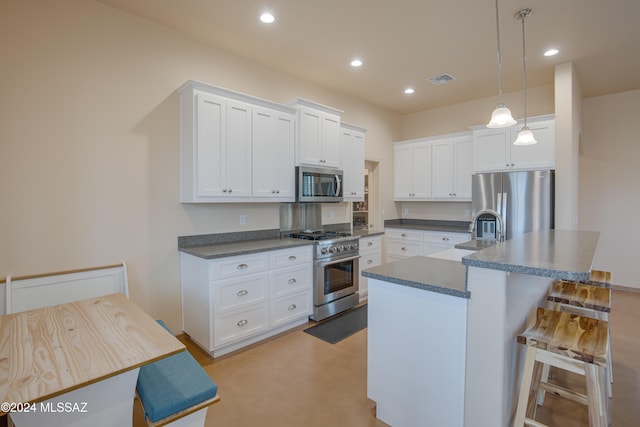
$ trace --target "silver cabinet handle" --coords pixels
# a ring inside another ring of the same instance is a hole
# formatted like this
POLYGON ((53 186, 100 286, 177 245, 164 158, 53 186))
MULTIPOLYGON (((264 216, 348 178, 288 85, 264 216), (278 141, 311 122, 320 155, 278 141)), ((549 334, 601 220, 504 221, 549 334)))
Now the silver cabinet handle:
POLYGON ((407 238, 407 234, 403 233, 402 235, 401 233, 401 237, 405 238, 406 236, 407 238))
POLYGON ((292 304, 288 306, 288 310, 291 311, 296 309, 298 307, 294 304, 292 304))
POLYGON ((290 256, 287 258, 291 261, 293 261, 297 259, 296 256, 292 256, 294 255, 290 256))
POLYGON ((232 189, 229 189, 228 192, 231 193, 232 191, 232 189))
POLYGON ((237 267, 238 271, 239 270, 247 269, 248 267, 248 265, 244 263, 243 264, 239 264, 237 267))
POLYGON ((294 278, 292 278, 288 280, 288 284, 292 285, 296 283, 298 281, 294 278))
POLYGON ((451 240, 447 237, 443 237, 442 240, 444 241, 448 241, 451 240))
POLYGON ((367 259, 367 264, 372 264, 373 262, 373 260, 369 259, 368 261, 367 259))
POLYGON ((242 327, 248 324, 248 320, 244 319, 240 320, 237 324, 238 327, 242 327))
POLYGON ((237 292, 237 296, 239 297, 246 296, 249 292, 246 290, 241 290, 237 292))
POLYGON ((401 249, 402 251, 406 251, 408 249, 406 247, 402 247, 401 249))
POLYGON ((367 246, 369 246, 369 247, 374 245, 373 242, 368 242, 367 246))

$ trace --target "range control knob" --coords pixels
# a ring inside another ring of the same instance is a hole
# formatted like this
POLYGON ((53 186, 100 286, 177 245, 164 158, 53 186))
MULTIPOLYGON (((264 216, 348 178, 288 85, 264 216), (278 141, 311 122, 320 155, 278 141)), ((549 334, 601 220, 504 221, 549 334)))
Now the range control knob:
POLYGON ((337 248, 333 246, 331 246, 328 250, 331 254, 332 252, 332 254, 337 252, 337 248))
POLYGON ((329 252, 328 248, 324 247, 326 248, 322 248, 321 251, 320 251, 322 255, 326 255, 328 252, 329 254, 329 252))
POLYGON ((351 244, 347 244, 346 247, 347 250, 352 250, 352 246, 351 244))
POLYGON ((358 249, 359 246, 358 243, 353 243, 353 249, 358 249))
POLYGON ((341 252, 345 250, 343 249, 345 249, 343 245, 341 245, 338 247, 338 251, 341 252))

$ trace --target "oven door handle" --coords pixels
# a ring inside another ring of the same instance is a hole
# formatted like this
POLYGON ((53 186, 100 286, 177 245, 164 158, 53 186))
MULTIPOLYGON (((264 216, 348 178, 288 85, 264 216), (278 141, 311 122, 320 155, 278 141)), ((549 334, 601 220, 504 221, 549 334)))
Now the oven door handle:
POLYGON ((318 264, 319 266, 324 267, 334 264, 342 262, 355 260, 361 258, 361 257, 362 256, 359 255, 355 256, 349 256, 342 258, 337 258, 339 259, 334 258, 330 260, 320 260, 318 264))

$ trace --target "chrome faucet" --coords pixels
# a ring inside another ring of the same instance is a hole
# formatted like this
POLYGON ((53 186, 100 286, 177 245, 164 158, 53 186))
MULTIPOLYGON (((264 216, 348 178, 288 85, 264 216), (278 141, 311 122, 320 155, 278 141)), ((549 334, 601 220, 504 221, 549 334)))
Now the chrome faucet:
POLYGON ((496 219, 498 223, 498 228, 496 238, 496 240, 501 242, 505 240, 505 231, 504 224, 503 220, 501 216, 497 211, 490 209, 482 209, 476 213, 472 220, 471 224, 469 226, 469 232, 473 234, 475 230, 476 224, 479 217, 484 214, 489 214, 493 215, 496 219))

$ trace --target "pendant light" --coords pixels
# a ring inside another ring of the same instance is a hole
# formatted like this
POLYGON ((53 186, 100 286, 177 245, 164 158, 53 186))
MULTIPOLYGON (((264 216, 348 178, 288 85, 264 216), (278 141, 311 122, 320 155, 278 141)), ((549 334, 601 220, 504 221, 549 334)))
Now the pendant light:
POLYGON ((498 0, 495 1, 496 15, 497 43, 498 71, 499 99, 497 107, 492 113, 490 122, 487 125, 488 128, 502 128, 512 126, 516 124, 516 122, 513 118, 510 110, 506 106, 503 101, 501 70, 501 60, 500 37, 498 5, 498 0))
POLYGON ((524 125, 518 134, 516 140, 514 141, 514 145, 532 145, 537 143, 532 132, 527 125, 527 93, 526 62, 525 39, 525 18, 532 14, 532 9, 523 9, 516 13, 515 17, 522 22, 523 69, 524 83, 524 125))

